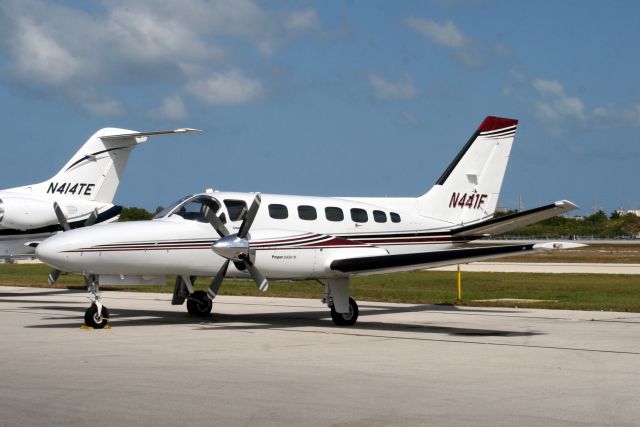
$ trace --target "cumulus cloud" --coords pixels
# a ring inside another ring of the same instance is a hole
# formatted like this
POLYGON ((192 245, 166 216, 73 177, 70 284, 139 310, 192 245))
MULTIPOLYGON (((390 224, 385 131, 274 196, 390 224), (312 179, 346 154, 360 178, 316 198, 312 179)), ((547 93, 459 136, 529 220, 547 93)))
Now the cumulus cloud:
POLYGON ((464 47, 467 39, 462 32, 452 21, 448 20, 443 23, 439 23, 432 20, 409 17, 406 22, 408 26, 433 42, 444 47, 458 49, 464 47))
POLYGON ((404 111, 402 114, 407 124, 414 126, 416 126, 420 124, 420 120, 410 111, 404 111))
POLYGON ((541 98, 535 103, 538 116, 546 120, 557 120, 569 117, 581 121, 586 119, 585 106, 582 100, 577 97, 567 95, 562 84, 556 80, 534 79, 531 84, 541 98))
POLYGON ((17 23, 19 30, 13 40, 12 50, 15 54, 15 61, 12 66, 14 72, 28 78, 42 81, 47 84, 57 84, 67 81, 80 71, 81 63, 71 52, 46 34, 45 30, 27 18, 21 18, 17 23))
POLYGON ((386 100, 409 99, 414 98, 418 95, 418 91, 409 75, 405 75, 404 80, 397 82, 390 82, 373 73, 369 73, 369 82, 373 90, 373 93, 375 97, 382 100, 386 100))
POLYGON ((285 28, 291 31, 297 32, 301 32, 310 30, 314 29, 318 27, 318 19, 317 12, 312 9, 304 11, 295 11, 289 14, 284 24, 285 28))
POLYGON ((214 72, 205 79, 189 82, 186 87, 187 92, 203 101, 204 103, 214 105, 237 104, 260 99, 264 96, 264 91, 261 83, 257 80, 246 77, 240 72, 235 70, 224 73, 220 73, 214 72))
POLYGON ((229 104, 252 101, 265 95, 260 81, 245 77, 242 71, 224 72, 219 70, 248 68, 243 49, 253 49, 263 55, 272 55, 288 42, 319 27, 317 11, 309 8, 270 12, 254 0, 192 0, 187 7, 180 1, 139 0, 135 2, 117 0, 101 3, 100 7, 80 7, 68 2, 54 3, 38 0, 3 0, 0 4, 0 47, 5 53, 5 63, 13 78, 26 87, 64 97, 94 115, 120 114, 124 108, 122 102, 105 95, 135 85, 166 84, 167 90, 174 93, 179 87, 186 91, 177 97, 159 93, 162 104, 154 113, 177 117, 187 112, 185 94, 191 94, 211 104, 229 104), (88 97, 77 94, 79 85, 92 95, 88 97))
POLYGON ((165 98, 160 106, 150 111, 150 115, 157 118, 173 120, 175 121, 185 119, 188 114, 186 107, 181 96, 176 94, 165 98))
POLYGON ((584 100, 577 96, 569 94, 563 84, 557 80, 540 78, 528 79, 521 73, 517 73, 516 78, 527 83, 535 95, 530 102, 538 118, 549 125, 549 130, 553 133, 561 133, 565 129, 572 126, 578 126, 588 128, 640 127, 640 104, 634 104, 626 106, 620 106, 612 104, 607 104, 589 108, 584 100))
POLYGON ((512 55, 511 51, 507 46, 500 42, 488 42, 475 39, 466 34, 454 23, 450 20, 439 22, 433 20, 415 17, 410 17, 405 20, 406 26, 431 42, 450 51, 453 58, 460 62, 464 66, 471 69, 482 69, 492 60, 503 60, 512 55))

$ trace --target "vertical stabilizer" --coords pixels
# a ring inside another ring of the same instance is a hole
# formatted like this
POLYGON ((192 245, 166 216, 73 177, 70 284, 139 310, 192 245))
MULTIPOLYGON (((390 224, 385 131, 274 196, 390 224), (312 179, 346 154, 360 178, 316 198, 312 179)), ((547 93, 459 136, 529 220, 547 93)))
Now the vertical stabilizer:
POLYGON ((56 195, 70 195, 94 201, 111 203, 123 174, 127 161, 132 150, 137 144, 145 141, 147 137, 135 137, 136 131, 114 128, 103 128, 91 136, 85 143, 55 176, 45 182, 32 186, 32 192, 40 192, 56 195))
POLYGON ((472 136, 438 180, 432 189, 418 199, 419 214, 455 225, 472 223, 493 216, 497 205, 499 195, 516 131, 518 120, 488 116, 472 136))
POLYGON ((186 128, 148 132, 139 132, 116 128, 103 128, 92 135, 55 176, 41 183, 7 190, 17 192, 42 193, 57 195, 73 196, 97 202, 111 203, 124 173, 127 161, 134 147, 146 141, 149 136, 168 134, 176 134, 197 131, 197 129, 186 128))

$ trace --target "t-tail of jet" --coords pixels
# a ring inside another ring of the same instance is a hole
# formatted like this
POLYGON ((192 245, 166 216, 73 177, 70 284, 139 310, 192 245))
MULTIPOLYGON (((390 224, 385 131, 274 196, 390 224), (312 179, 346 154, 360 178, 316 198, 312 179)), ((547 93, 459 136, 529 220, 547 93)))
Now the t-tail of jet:
POLYGON ((479 127, 431 189, 417 200, 420 214, 454 225, 469 224, 492 217, 495 211, 515 134, 518 122, 514 119, 487 116, 479 127))
POLYGON ((127 161, 133 148, 147 140, 149 136, 166 134, 190 132, 196 129, 183 129, 149 132, 138 132, 130 130, 115 128, 103 128, 93 134, 55 176, 41 183, 13 189, 9 191, 26 191, 30 193, 49 194, 55 196, 72 196, 96 202, 111 203, 124 172, 127 161))

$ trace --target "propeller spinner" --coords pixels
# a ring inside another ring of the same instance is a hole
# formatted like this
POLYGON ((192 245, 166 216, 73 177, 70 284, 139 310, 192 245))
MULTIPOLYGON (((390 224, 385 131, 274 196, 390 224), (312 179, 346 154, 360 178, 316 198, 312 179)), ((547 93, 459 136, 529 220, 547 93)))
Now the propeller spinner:
POLYGON ((218 255, 227 259, 211 282, 208 292, 209 296, 213 299, 217 294, 228 268, 230 262, 232 261, 240 268, 244 267, 255 282, 259 290, 265 292, 268 288, 268 282, 266 278, 253 263, 250 251, 249 232, 261 204, 261 196, 258 192, 244 218, 244 219, 237 234, 230 234, 226 227, 213 211, 207 209, 206 216, 213 227, 221 238, 212 244, 212 250, 218 255))

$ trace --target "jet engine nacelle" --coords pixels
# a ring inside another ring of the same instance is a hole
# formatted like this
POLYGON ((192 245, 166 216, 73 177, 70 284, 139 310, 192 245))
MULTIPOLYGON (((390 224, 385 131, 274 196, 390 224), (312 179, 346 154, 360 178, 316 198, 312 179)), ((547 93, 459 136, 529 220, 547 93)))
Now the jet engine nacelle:
POLYGON ((28 230, 59 224, 51 202, 34 199, 15 197, 3 197, 0 201, 0 224, 2 227, 22 230, 28 230))

